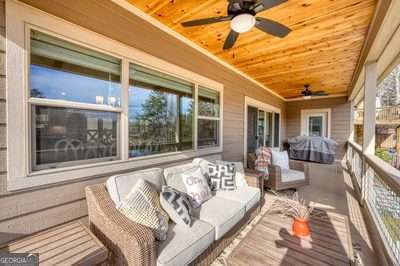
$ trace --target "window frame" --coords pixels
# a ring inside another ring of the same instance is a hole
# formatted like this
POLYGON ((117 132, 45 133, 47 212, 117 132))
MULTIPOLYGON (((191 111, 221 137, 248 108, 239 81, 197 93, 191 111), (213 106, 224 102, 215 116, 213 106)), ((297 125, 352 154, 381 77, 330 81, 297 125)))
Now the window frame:
POLYGON ((8 38, 7 65, 7 83, 9 94, 7 100, 7 109, 8 117, 16 117, 12 120, 8 119, 7 133, 8 137, 7 162, 7 190, 12 191, 83 178, 102 176, 106 176, 115 172, 129 170, 157 165, 195 157, 221 153, 223 149, 223 84, 178 66, 99 34, 15 1, 11 1, 7 6, 6 21, 11 26, 6 29, 8 38), (61 39, 117 58, 121 60, 121 106, 117 107, 60 100, 30 98, 29 88, 30 48, 30 38, 31 30, 35 30, 61 39), (193 134, 194 138, 194 149, 129 158, 128 152, 129 148, 128 115, 129 63, 140 65, 190 82, 194 84, 194 97, 195 105, 193 134), (118 160, 97 162, 82 165, 70 166, 60 168, 32 171, 32 160, 31 131, 32 127, 31 114, 31 107, 34 103, 43 106, 65 107, 103 111, 119 112, 119 121, 118 160), (220 96, 219 134, 220 140, 217 146, 201 149, 197 148, 198 90, 199 85, 219 92, 220 96))
POLYGON ((323 137, 330 138, 331 136, 331 108, 325 108, 321 109, 302 109, 301 112, 301 123, 300 134, 303 136, 309 136, 309 117, 312 116, 320 116, 323 118, 322 121, 324 133, 325 131, 327 132, 323 134, 323 137))

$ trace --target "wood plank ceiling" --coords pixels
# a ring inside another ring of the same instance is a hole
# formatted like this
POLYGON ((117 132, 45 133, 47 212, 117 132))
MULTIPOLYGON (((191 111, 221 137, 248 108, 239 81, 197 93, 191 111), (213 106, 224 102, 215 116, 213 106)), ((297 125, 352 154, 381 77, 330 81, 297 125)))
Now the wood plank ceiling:
POLYGON ((275 20, 291 28, 292 32, 283 40, 264 33, 254 28, 249 32, 240 35, 238 40, 232 49, 223 51, 222 47, 231 27, 228 21, 220 23, 188 28, 182 27, 179 23, 190 20, 225 15, 227 10, 227 0, 129 0, 133 5, 157 19, 164 24, 250 76, 286 98, 299 96, 304 84, 309 83, 313 90, 324 90, 332 95, 346 93, 349 85, 371 21, 376 4, 376 0, 290 0, 283 4, 258 14, 259 16, 275 20))

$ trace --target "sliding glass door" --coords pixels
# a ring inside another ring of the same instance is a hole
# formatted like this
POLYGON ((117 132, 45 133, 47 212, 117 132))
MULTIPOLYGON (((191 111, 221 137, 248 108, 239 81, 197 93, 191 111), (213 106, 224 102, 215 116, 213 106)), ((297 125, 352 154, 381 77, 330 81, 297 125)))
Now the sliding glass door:
POLYGON ((256 149, 261 146, 272 147, 280 147, 280 114, 276 112, 266 110, 252 106, 248 106, 247 113, 248 113, 247 122, 247 152, 254 153, 256 149))

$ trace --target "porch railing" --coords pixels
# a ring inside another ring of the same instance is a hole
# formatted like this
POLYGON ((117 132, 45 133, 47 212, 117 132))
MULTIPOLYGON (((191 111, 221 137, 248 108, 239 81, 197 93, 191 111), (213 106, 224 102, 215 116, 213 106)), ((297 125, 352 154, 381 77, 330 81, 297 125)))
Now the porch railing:
POLYGON ((352 142, 348 142, 346 156, 347 166, 354 179, 355 179, 360 202, 369 212, 385 247, 387 254, 395 265, 400 265, 400 171, 386 163, 374 155, 363 154, 362 149, 358 144, 352 142))
MULTIPOLYGON (((376 123, 381 124, 385 124, 400 123, 400 106, 389 106, 391 107, 376 108, 376 123)), ((354 123, 359 124, 361 124, 363 120, 363 114, 364 110, 362 109, 357 109, 355 112, 354 123)))

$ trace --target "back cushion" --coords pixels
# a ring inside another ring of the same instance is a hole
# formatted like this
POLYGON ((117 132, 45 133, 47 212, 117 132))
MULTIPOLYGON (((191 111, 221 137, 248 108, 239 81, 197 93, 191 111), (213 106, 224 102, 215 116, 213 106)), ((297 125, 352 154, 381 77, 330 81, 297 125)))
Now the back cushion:
POLYGON ((182 176, 184 172, 194 168, 196 167, 191 163, 187 163, 189 164, 185 164, 171 167, 167 168, 164 169, 164 177, 167 185, 172 187, 179 191, 187 193, 186 187, 183 181, 182 176))
POLYGON ((163 184, 162 173, 162 169, 158 168, 149 169, 118 175, 116 175, 109 178, 106 183, 106 186, 111 198, 118 207, 121 201, 125 199, 128 194, 135 185, 139 179, 145 180, 151 184, 157 192, 161 191, 163 184))

